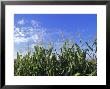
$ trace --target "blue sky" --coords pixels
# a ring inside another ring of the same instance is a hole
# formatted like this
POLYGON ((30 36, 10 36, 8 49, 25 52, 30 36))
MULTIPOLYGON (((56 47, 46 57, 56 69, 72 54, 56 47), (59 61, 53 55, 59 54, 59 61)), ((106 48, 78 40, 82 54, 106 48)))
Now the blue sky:
POLYGON ((16 52, 19 51, 23 53, 25 53, 27 49, 28 46, 33 49, 33 46, 36 45, 42 44, 46 47, 49 42, 52 42, 55 48, 58 49, 60 48, 64 40, 68 39, 70 40, 74 39, 74 41, 78 43, 80 38, 81 38, 83 42, 89 41, 90 43, 97 35, 97 15, 95 14, 15 14, 14 17, 14 57, 16 57, 16 52))

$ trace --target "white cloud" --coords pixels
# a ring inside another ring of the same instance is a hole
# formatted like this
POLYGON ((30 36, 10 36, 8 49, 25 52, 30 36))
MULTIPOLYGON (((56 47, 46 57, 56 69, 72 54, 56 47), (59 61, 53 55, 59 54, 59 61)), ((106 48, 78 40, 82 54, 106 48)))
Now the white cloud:
POLYGON ((21 32, 18 33, 22 36, 26 36, 21 32))
POLYGON ((36 25, 36 21, 34 20, 30 21, 32 22, 32 25, 36 25))
MULTIPOLYGON (((26 31, 23 31, 23 29, 22 30, 20 28, 17 27, 17 28, 15 28, 15 30, 14 30, 15 32, 14 32, 14 42, 18 44, 18 43, 25 43, 25 42, 33 41, 34 43, 39 42, 39 39, 38 39, 38 34, 40 35, 40 32, 39 33, 37 33, 33 31, 32 27, 32 28, 27 30, 27 32, 26 31), (30 32, 29 32, 30 31, 30 32)), ((26 29, 25 29, 26 30, 26 29)))
POLYGON ((18 37, 21 36, 25 36, 25 35, 22 30, 19 29, 21 28, 16 27, 18 28, 15 28, 14 32, 14 36, 18 37))
POLYGON ((31 22, 32 26, 37 27, 41 26, 40 25, 40 22, 35 20, 31 20, 31 22))
MULTIPOLYGON (((22 43, 31 42, 31 44, 34 43, 38 43, 42 42, 42 41, 44 38, 46 34, 46 28, 42 27, 36 27, 36 28, 34 27, 39 25, 39 22, 35 21, 36 20, 31 20, 28 24, 30 23, 30 26, 26 27, 25 26, 19 27, 13 26, 15 27, 14 30, 14 42, 18 44, 18 43, 22 43)), ((24 20, 23 19, 17 22, 20 24, 24 24, 24 20)))
POLYGON ((28 42, 29 40, 29 38, 21 37, 14 37, 14 42, 17 43, 28 42))
POLYGON ((31 37, 34 42, 37 42, 38 39, 38 35, 36 34, 31 37))
POLYGON ((31 28, 27 29, 31 32, 33 32, 33 28, 31 28))
POLYGON ((24 23, 24 19, 22 19, 18 21, 18 24, 23 25, 24 23))

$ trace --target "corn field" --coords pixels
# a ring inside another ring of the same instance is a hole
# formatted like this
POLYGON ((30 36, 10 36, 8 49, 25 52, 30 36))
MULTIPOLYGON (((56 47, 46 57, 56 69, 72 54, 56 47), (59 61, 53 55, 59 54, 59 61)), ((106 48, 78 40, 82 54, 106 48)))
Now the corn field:
POLYGON ((30 51, 29 49, 25 55, 21 54, 23 53, 17 52, 17 57, 14 61, 14 75, 17 76, 97 76, 97 59, 96 55, 97 51, 97 40, 95 39, 91 46, 88 42, 86 42, 84 43, 85 47, 80 46, 76 43, 70 43, 68 40, 64 42, 61 48, 59 53, 57 53, 53 46, 49 46, 48 48, 44 48, 43 46, 39 46, 39 45, 34 46, 34 51, 30 51))

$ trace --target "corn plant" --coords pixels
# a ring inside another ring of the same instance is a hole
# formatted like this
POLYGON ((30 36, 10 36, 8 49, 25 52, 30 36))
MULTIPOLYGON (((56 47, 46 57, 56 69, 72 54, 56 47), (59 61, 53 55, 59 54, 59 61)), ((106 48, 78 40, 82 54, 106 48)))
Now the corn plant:
POLYGON ((59 53, 52 51, 55 49, 51 46, 47 47, 49 48, 44 48, 43 46, 39 46, 39 45, 34 46, 34 51, 32 52, 28 50, 26 54, 24 55, 20 54, 22 53, 17 52, 17 59, 14 60, 14 75, 17 76, 96 76, 97 74, 97 59, 96 55, 97 51, 97 40, 95 39, 91 47, 90 44, 86 42, 85 43, 86 48, 83 48, 76 43, 70 43, 69 40, 65 41, 63 45, 60 49, 60 53, 58 54, 59 53), (92 55, 91 53, 92 51, 92 55))

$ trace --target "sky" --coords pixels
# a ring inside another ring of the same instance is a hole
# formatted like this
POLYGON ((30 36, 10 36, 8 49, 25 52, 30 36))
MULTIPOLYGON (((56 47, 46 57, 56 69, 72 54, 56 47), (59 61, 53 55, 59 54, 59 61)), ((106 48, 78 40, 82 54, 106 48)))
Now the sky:
POLYGON ((43 44, 44 48, 45 46, 46 48, 48 43, 52 43, 55 48, 55 49, 59 50, 59 49, 62 45, 65 40, 70 39, 68 40, 73 40, 73 38, 75 42, 78 43, 80 39, 84 42, 92 42, 95 37, 97 37, 97 15, 95 14, 15 14, 14 17, 14 58, 16 58, 16 53, 19 52, 23 53, 25 54, 28 47, 30 47, 32 50, 35 45, 39 45, 43 44))

